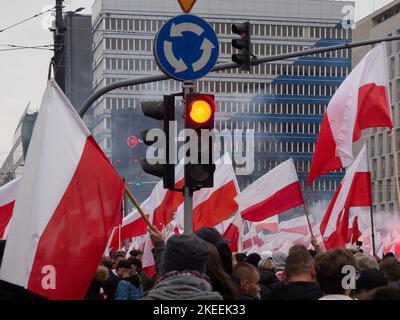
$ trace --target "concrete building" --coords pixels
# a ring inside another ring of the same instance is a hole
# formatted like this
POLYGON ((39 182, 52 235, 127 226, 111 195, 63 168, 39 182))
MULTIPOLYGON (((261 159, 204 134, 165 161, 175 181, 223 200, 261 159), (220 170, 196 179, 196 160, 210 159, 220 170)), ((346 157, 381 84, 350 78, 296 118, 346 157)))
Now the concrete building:
MULTIPOLYGON (((396 191, 394 171, 394 160, 392 148, 392 138, 388 129, 382 128, 374 128, 363 131, 364 140, 368 140, 370 161, 370 167, 372 172, 373 186, 374 210, 390 212, 399 211, 396 191)), ((353 40, 356 41, 392 36, 400 36, 400 0, 394 0, 386 6, 357 22, 356 27, 353 33, 353 40)), ((397 155, 399 158, 400 142, 399 115, 400 99, 400 41, 386 43, 387 49, 391 106, 396 135, 396 149, 397 155)), ((361 47, 353 50, 353 67, 357 64, 372 47, 361 47)))
MULTIPOLYGON (((275 62, 254 67, 251 74, 235 69, 211 74, 197 82, 197 91, 215 93, 218 109, 216 129, 255 129, 255 172, 249 176, 237 176, 241 189, 289 157, 294 158, 304 189, 306 198, 311 202, 329 200, 343 176, 343 172, 333 172, 322 177, 309 187, 305 183, 321 121, 329 100, 351 69, 351 51, 345 50, 327 54, 275 62)), ((230 62, 233 51, 231 41, 234 37, 231 32, 231 23, 249 21, 252 25, 253 53, 257 56, 266 56, 343 43, 351 40, 351 29, 342 28, 342 7, 353 2, 315 0, 230 0, 221 1, 203 0, 196 3, 191 13, 208 21, 217 33, 220 41, 220 62, 230 62)), ((97 89, 117 80, 140 77, 160 72, 153 58, 153 40, 157 32, 166 20, 182 13, 177 1, 145 0, 96 0, 92 8, 93 24, 93 88, 97 89)), ((180 82, 169 80, 114 91, 100 98, 94 106, 94 136, 115 166, 120 165, 113 155, 114 145, 113 132, 119 128, 112 128, 111 110, 132 109, 132 116, 143 120, 140 110, 140 100, 159 98, 164 94, 182 91, 180 82)), ((154 181, 154 177, 139 175, 130 178, 154 181)), ((128 148, 125 141, 121 141, 121 147, 128 148)), ((144 190, 142 200, 147 196, 144 190)), ((134 193, 141 192, 138 188, 134 193)))
POLYGON ((28 105, 23 114, 18 124, 14 134, 12 146, 11 150, 3 164, 0 169, 0 185, 6 184, 8 182, 22 175, 24 166, 25 159, 30 141, 33 129, 38 113, 30 111, 28 105))

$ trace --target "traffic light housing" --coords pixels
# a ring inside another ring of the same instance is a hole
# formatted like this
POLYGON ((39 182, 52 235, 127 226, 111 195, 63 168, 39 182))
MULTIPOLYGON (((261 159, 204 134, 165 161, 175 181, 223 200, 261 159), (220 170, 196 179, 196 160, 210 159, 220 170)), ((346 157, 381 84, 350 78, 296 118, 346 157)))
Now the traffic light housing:
POLYGON ((214 179, 215 165, 213 162, 213 141, 212 137, 215 124, 215 118, 216 106, 213 95, 198 93, 193 93, 186 96, 186 105, 185 128, 195 130, 198 141, 198 147, 196 157, 198 163, 189 163, 185 164, 185 186, 189 187, 193 189, 208 188, 213 187, 214 179), (202 130, 206 130, 211 131, 211 135, 204 135, 204 139, 202 139, 202 130))
POLYGON ((252 54, 251 35, 251 26, 250 22, 243 22, 245 23, 232 24, 232 33, 235 34, 240 35, 240 39, 232 39, 232 45, 234 48, 239 50, 239 53, 232 55, 232 61, 236 63, 241 65, 241 69, 245 71, 250 71, 251 65, 252 54))
MULTIPOLYGON (((176 153, 175 141, 170 141, 170 122, 175 120, 175 97, 171 95, 165 95, 162 101, 141 101, 141 108, 144 115, 157 120, 161 120, 163 123, 163 129, 158 129, 160 134, 164 134, 165 142, 163 148, 158 148, 158 152, 163 152, 163 157, 164 161, 161 163, 150 163, 147 158, 141 160, 141 164, 144 171, 149 174, 162 178, 163 182, 164 188, 174 190, 175 186, 175 163, 170 163, 170 154, 176 153)), ((154 149, 153 143, 154 144, 158 141, 157 139, 153 140, 149 139, 148 134, 150 130, 143 130, 141 133, 143 143, 154 149)))

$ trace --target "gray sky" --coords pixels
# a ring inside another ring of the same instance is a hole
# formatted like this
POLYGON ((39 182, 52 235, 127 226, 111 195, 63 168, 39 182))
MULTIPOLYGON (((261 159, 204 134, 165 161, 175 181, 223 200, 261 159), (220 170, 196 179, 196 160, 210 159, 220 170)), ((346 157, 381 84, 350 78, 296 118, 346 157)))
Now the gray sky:
MULTIPOLYGON (((8 47, 0 46, 0 165, 0 167, 11 149, 14 132, 21 116, 28 103, 31 102, 31 108, 35 110, 39 108, 42 95, 45 87, 49 62, 52 55, 52 51, 32 50, 2 51, 8 47)), ((32 20, 0 34, 0 45, 4 45, 13 44, 27 46, 52 44, 52 35, 42 24, 44 15, 32 20)), ((55 0, 15 0, 13 1, 1 1, 0 8, 0 29, 32 16, 40 12, 46 7, 54 6, 55 0)), ((356 21, 390 2, 392 0, 356 0, 356 21)), ((79 7, 87 8, 83 13, 89 13, 94 0, 65 0, 66 10, 74 10, 79 7)))

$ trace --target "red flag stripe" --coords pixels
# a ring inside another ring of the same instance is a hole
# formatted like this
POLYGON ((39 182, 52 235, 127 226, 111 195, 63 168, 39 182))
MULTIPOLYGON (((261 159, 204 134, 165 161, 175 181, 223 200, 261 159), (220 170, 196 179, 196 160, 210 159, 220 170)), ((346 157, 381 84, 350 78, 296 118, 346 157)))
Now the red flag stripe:
POLYGON ((15 201, 12 202, 7 204, 0 207, 0 239, 3 239, 3 237, 5 233, 5 231, 9 223, 12 216, 13 210, 15 203, 15 201))

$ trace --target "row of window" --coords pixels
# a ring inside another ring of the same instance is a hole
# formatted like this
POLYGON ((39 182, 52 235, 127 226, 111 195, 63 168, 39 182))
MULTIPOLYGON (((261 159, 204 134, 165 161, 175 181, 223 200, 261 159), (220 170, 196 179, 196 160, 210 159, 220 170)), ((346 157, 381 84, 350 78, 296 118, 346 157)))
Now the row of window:
POLYGON ((215 127, 219 130, 232 130, 239 129, 244 130, 248 129, 253 130, 257 133, 270 133, 293 134, 318 134, 320 130, 320 123, 298 123, 276 122, 255 121, 245 120, 235 120, 234 118, 230 120, 222 120, 216 121, 215 127))
MULTIPOLYGON (((276 141, 272 141, 268 139, 256 139, 255 144, 255 152, 272 152, 281 153, 279 152, 287 153, 285 152, 292 153, 296 152, 301 153, 310 153, 314 152, 315 146, 313 142, 298 142, 276 141)), ((309 167, 305 167, 304 166, 299 166, 298 171, 301 172, 309 172, 309 167)), ((304 165, 304 162, 307 163, 307 160, 302 162, 304 165)))
MULTIPOLYGON (((276 76, 301 76, 338 77, 346 77, 350 70, 350 67, 344 66, 333 66, 311 65, 287 64, 272 63, 268 64, 263 64, 253 67, 252 72, 254 74, 258 74, 276 76)), ((108 70, 117 70, 124 71, 133 70, 138 72, 141 71, 147 72, 160 71, 154 59, 117 58, 105 58, 105 68, 108 70)), ((231 74, 235 73, 239 75, 240 71, 237 67, 237 69, 230 69, 223 71, 219 71, 220 73, 231 74)), ((398 91, 400 95, 400 81, 398 81, 399 90, 398 91)))
MULTIPOLYGON (((394 53, 392 52, 400 52, 400 40, 396 40, 398 41, 392 41, 386 42, 387 52, 388 56, 390 56, 394 53)), ((395 35, 391 34, 386 35, 389 37, 396 36, 400 36, 400 29, 398 30, 397 30, 395 35)))
MULTIPOLYGON (((106 37, 104 50, 136 51, 134 52, 153 52, 153 39, 142 39, 114 38, 106 37)), ((311 49, 313 46, 305 45, 288 45, 290 44, 253 43, 252 46, 253 50, 253 54, 257 55, 266 56, 283 54, 301 51, 311 49)), ((309 55, 309 57, 341 58, 345 58, 347 59, 351 57, 351 50, 336 50, 338 51, 327 52, 319 54, 309 55)), ((220 54, 230 55, 235 52, 230 42, 221 42, 220 47, 220 54)))
MULTIPOLYGON (((251 23, 251 32, 252 36, 269 37, 309 38, 332 38, 351 39, 351 29, 340 29, 335 27, 321 26, 307 26, 285 25, 276 25, 251 23)), ((165 20, 159 19, 143 19, 134 17, 136 18, 104 18, 104 26, 106 30, 132 31, 151 32, 158 32, 159 30, 165 22, 165 20)), ((209 23, 218 35, 231 35, 231 23, 214 22, 209 23)))

